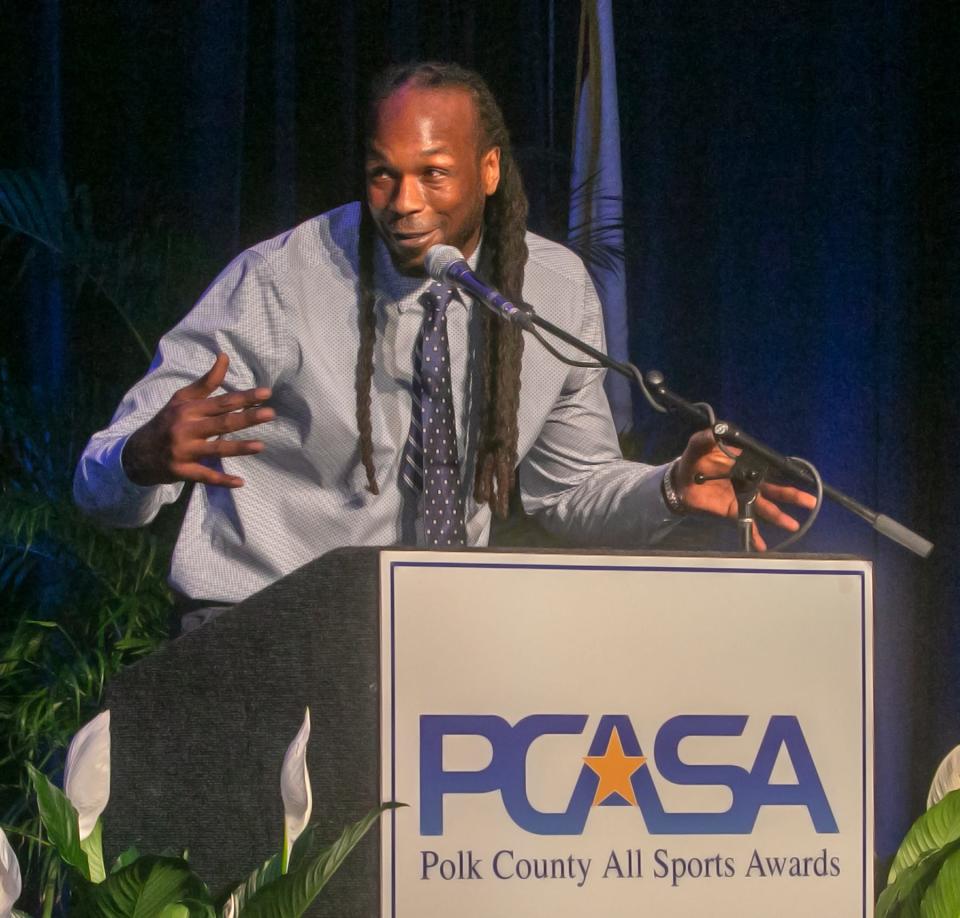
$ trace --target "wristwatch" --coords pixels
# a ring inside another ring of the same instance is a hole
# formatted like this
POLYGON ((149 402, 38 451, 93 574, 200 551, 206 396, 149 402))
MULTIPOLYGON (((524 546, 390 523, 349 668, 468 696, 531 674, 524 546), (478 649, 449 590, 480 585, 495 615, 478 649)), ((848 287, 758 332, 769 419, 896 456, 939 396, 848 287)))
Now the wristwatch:
POLYGON ((667 507, 673 515, 685 515, 687 511, 682 499, 674 484, 674 477, 680 461, 679 457, 668 467, 664 474, 662 481, 662 494, 667 507))

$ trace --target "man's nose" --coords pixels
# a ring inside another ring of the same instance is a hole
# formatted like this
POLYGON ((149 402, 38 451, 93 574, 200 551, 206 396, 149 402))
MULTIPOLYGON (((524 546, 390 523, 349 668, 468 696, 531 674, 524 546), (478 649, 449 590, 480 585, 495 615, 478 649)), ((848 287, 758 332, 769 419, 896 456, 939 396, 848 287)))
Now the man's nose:
POLYGON ((393 210, 400 215, 415 213, 423 209, 423 199, 418 181, 413 176, 406 176, 400 178, 397 184, 393 202, 393 210))

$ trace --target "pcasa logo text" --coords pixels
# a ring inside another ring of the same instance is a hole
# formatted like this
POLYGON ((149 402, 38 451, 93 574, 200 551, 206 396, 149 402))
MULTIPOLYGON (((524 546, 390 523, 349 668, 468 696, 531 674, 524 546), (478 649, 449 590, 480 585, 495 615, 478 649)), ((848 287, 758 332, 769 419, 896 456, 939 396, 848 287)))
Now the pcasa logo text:
POLYGON ((443 802, 446 795, 500 793, 505 809, 514 823, 527 832, 540 835, 581 835, 592 806, 637 806, 650 835, 712 834, 723 835, 750 834, 762 807, 796 806, 806 808, 816 833, 835 833, 839 831, 815 764, 797 717, 777 714, 770 718, 750 770, 729 763, 687 764, 679 757, 678 746, 687 737, 741 737, 748 720, 748 715, 679 715, 665 722, 656 734, 652 761, 644 755, 628 715, 602 715, 565 811, 544 813, 530 805, 526 782, 537 778, 527 773, 527 756, 532 745, 544 735, 582 735, 589 716, 580 714, 533 714, 512 725, 497 715, 422 715, 420 721, 420 832, 425 836, 444 834, 443 802), (663 807, 649 770, 652 763, 664 780, 684 786, 719 786, 729 788, 732 804, 725 812, 668 812, 663 807), (493 755, 488 765, 477 771, 446 771, 443 766, 443 739, 449 736, 480 736, 489 741, 493 755), (772 783, 772 774, 781 750, 791 763, 797 779, 795 784, 772 783))

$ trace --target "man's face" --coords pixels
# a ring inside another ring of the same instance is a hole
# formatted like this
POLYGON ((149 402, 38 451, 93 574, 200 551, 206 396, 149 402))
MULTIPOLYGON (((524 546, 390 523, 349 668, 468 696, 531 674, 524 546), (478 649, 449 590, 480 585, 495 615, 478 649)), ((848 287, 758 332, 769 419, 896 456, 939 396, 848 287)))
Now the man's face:
POLYGON ((478 121, 472 97, 465 89, 428 89, 405 84, 381 102, 367 152, 366 165, 367 199, 371 214, 399 272, 406 274, 421 274, 427 250, 435 244, 453 245, 469 258, 479 241, 486 197, 494 193, 499 181, 499 147, 481 151, 478 121))

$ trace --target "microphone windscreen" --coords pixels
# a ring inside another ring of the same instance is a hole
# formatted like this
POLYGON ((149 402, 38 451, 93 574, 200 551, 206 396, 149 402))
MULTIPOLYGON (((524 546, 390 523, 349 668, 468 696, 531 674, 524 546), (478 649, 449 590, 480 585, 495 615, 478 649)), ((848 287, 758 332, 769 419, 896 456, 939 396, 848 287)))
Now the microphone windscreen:
POLYGON ((424 266, 429 276, 439 282, 443 283, 447 281, 446 273, 450 266, 459 261, 464 261, 462 253, 454 246, 438 244, 431 247, 425 257, 424 266))

